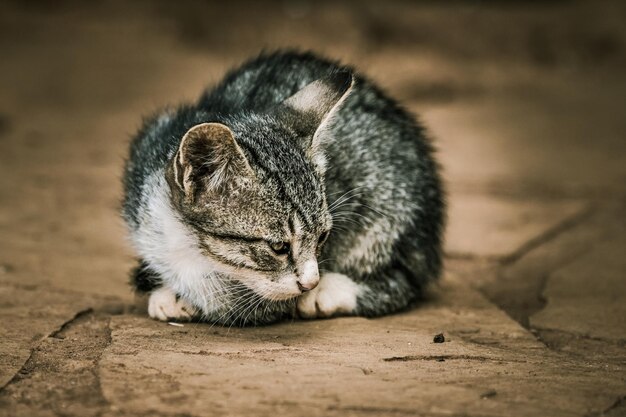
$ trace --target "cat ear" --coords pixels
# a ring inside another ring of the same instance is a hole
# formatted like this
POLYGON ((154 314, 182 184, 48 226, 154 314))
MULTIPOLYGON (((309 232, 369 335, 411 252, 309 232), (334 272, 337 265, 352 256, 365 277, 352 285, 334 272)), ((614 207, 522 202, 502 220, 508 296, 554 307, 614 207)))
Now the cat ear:
POLYGON ((290 108, 308 119, 307 121, 316 126, 321 125, 324 120, 331 114, 333 110, 346 94, 350 88, 353 82, 353 78, 351 72, 345 70, 334 72, 327 76, 310 83, 283 102, 284 105, 290 108))
POLYGON ((184 194, 187 201, 193 203, 199 193, 220 191, 238 177, 254 177, 253 172, 242 150, 236 142, 232 131, 225 125, 218 123, 203 123, 190 128, 183 137, 172 164, 174 181, 178 187, 184 194))
POLYGON ((325 159, 320 148, 320 138, 339 107, 349 94, 354 83, 353 74, 347 70, 341 70, 332 73, 307 85, 282 103, 284 117, 287 117, 293 126, 305 133, 307 140, 303 145, 307 154, 323 173, 325 169, 325 159))

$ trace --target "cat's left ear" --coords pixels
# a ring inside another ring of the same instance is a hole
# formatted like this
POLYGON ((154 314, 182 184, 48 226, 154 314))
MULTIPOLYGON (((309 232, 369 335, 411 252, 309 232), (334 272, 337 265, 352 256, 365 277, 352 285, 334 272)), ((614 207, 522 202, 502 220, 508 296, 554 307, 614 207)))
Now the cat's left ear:
POLYGON ((242 179, 254 179, 254 174, 242 150, 236 141, 233 133, 230 128, 220 123, 202 123, 189 129, 183 137, 171 165, 172 184, 184 194, 186 202, 193 204, 201 194, 209 196, 222 194, 227 187, 234 184, 240 183, 242 179))
POLYGON ((282 102, 282 115, 291 124, 304 133, 304 141, 303 146, 307 154, 321 172, 325 171, 326 162, 321 147, 321 141, 324 131, 329 125, 341 105, 348 96, 354 83, 354 78, 351 72, 347 70, 340 70, 309 84, 282 102))

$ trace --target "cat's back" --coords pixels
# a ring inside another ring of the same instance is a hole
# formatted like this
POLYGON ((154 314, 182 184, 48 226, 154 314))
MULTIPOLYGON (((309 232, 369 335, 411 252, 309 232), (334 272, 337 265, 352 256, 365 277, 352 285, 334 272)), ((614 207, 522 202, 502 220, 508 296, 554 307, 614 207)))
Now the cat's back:
POLYGON ((229 113, 240 111, 264 111, 281 102, 308 84, 326 76, 333 72, 346 68, 333 61, 321 58, 311 53, 291 51, 281 51, 269 54, 263 54, 230 71, 217 86, 206 91, 199 100, 199 108, 208 112, 229 113))
MULTIPOLYGON (((386 130, 391 125, 396 129, 409 130, 409 136, 421 135, 421 130, 412 117, 393 100, 388 97, 373 83, 353 68, 308 52, 283 50, 268 54, 263 54, 250 60, 226 74, 222 81, 214 87, 206 90, 197 103, 199 110, 212 114, 230 115, 248 111, 263 113, 283 101, 314 81, 324 78, 335 72, 347 70, 353 74, 354 80, 351 93, 343 104, 336 117, 337 122, 334 127, 335 134, 346 138, 353 135, 356 130, 363 137, 371 136, 372 132, 386 130)), ((391 135, 386 141, 392 141, 395 135, 391 135)))

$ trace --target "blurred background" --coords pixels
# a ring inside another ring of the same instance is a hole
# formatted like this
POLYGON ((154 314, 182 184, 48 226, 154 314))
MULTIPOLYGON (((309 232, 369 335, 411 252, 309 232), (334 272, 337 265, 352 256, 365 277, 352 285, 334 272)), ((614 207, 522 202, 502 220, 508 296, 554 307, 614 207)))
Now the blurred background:
MULTIPOLYGON (((130 261, 116 213, 120 197, 120 173, 128 141, 144 116, 164 106, 195 99, 204 88, 217 82, 227 69, 262 51, 285 47, 309 49, 356 66, 423 120, 436 142, 454 207, 457 193, 494 193, 511 197, 567 198, 623 196, 625 134, 624 99, 626 91, 626 4, 621 1, 303 1, 250 2, 168 1, 5 1, 0 2, 0 235, 0 262, 21 266, 14 271, 27 281, 42 279, 70 289, 82 288, 127 298, 126 271, 130 261), (104 279, 89 279, 96 268, 104 279)), ((451 218, 450 252, 469 253, 475 243, 456 227, 457 216, 451 218)), ((464 212, 482 204, 477 199, 464 212)))
MULTIPOLYGON (((437 148, 449 195, 450 212, 446 246, 446 282, 469 284, 552 348, 576 352, 586 358, 590 352, 620 363, 613 388, 623 383, 626 304, 624 210, 626 203, 626 1, 572 1, 564 0, 526 1, 199 1, 69 1, 0 0, 0 315, 0 387, 9 382, 27 360, 33 347, 80 311, 98 306, 119 315, 134 298, 126 282, 134 261, 118 212, 121 196, 121 172, 129 141, 144 116, 166 106, 196 99, 204 88, 217 82, 228 69, 261 51, 287 47, 310 50, 355 66, 423 121, 437 148)), ((48 389, 13 386, 0 397, 0 404, 14 406, 19 392, 44 392, 48 389)), ((589 391, 580 401, 610 401, 589 391)))

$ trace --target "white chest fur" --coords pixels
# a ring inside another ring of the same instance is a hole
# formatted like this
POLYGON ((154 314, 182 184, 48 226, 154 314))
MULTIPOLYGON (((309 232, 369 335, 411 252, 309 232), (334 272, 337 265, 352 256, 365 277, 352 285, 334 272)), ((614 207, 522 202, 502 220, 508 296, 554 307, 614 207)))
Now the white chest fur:
POLYGON ((215 295, 222 293, 221 282, 215 274, 216 268, 208 258, 203 255, 199 249, 196 237, 180 219, 178 214, 171 205, 169 189, 163 172, 157 172, 151 177, 144 187, 142 205, 138 227, 131 232, 131 240, 140 257, 149 264, 151 268, 162 277, 164 285, 207 313, 217 308, 218 301, 215 295))

